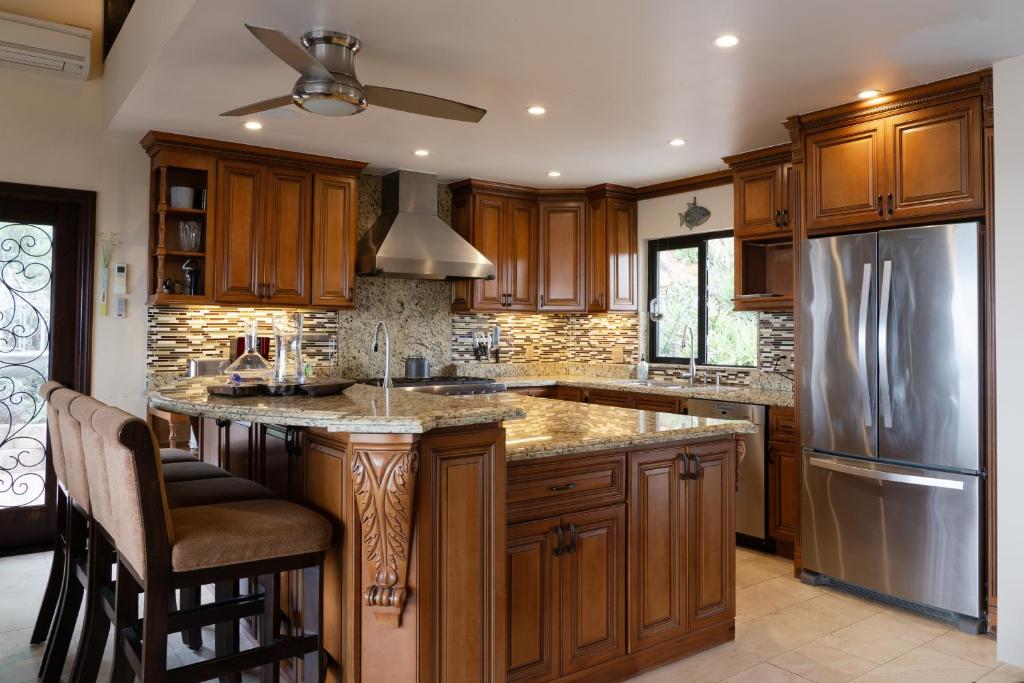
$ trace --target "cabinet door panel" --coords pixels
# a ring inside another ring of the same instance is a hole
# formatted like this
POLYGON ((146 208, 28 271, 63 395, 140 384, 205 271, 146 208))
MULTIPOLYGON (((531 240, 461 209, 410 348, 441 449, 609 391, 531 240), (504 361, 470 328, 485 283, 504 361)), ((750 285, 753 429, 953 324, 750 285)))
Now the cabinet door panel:
POLYGON ((624 505, 562 516, 563 527, 568 529, 571 551, 561 556, 562 606, 562 675, 569 674, 625 654, 625 516, 624 505))
POLYGON ((542 681, 557 678, 559 671, 559 558, 554 555, 557 543, 554 531, 560 524, 559 517, 534 522, 509 526, 507 533, 506 571, 509 624, 507 661, 509 681, 523 680, 542 681))
POLYGON ((507 269, 503 261, 504 253, 503 239, 507 210, 507 202, 504 198, 488 195, 475 195, 473 216, 472 243, 481 253, 495 265, 497 277, 493 280, 477 280, 472 283, 473 293, 473 308, 477 310, 487 310, 498 311, 503 310, 502 295, 506 293, 507 279, 507 269))
POLYGON ((781 231, 781 212, 784 205, 782 173, 782 166, 775 165, 765 168, 759 168, 738 172, 734 177, 736 206, 735 211, 735 236, 742 237, 774 233, 781 231))
POLYGON ((607 293, 609 286, 609 262, 607 219, 608 200, 604 198, 588 200, 587 229, 587 311, 592 312, 603 312, 608 308, 607 293))
POLYGON ((540 293, 540 310, 559 311, 585 311, 585 233, 584 206, 581 202, 550 202, 541 204, 539 289, 540 293))
POLYGON ((883 221, 880 200, 886 186, 883 140, 884 121, 875 121, 812 134, 806 137, 806 149, 808 209, 807 214, 808 230, 821 229, 883 221))
POLYGON ((888 149, 892 179, 892 199, 888 210, 894 219, 984 208, 981 158, 982 128, 980 101, 974 99, 931 107, 891 118, 889 122, 888 149))
POLYGON ((216 271, 215 275, 216 289, 215 301, 229 303, 254 303, 259 301, 260 269, 260 246, 263 230, 263 208, 264 166, 241 162, 221 162, 218 167, 218 219, 216 223, 215 257, 216 271))
POLYGON ((309 284, 310 242, 311 238, 310 211, 311 175, 305 172, 288 169, 273 168, 268 170, 267 187, 267 213, 266 228, 263 239, 264 282, 269 286, 269 295, 266 301, 270 303, 289 305, 309 304, 309 284))
POLYGON ((357 196, 356 181, 353 177, 316 174, 314 178, 313 207, 313 265, 311 303, 318 306, 349 307, 354 306, 355 257, 357 222, 357 196))
POLYGON ((536 275, 537 247, 537 205, 533 201, 512 199, 508 204, 508 227, 507 232, 505 266, 507 270, 507 279, 506 294, 510 295, 508 308, 512 310, 529 311, 536 310, 537 300, 537 279, 536 275))
POLYGON ((697 445, 687 449, 693 463, 691 474, 696 474, 696 479, 690 479, 688 497, 690 524, 690 601, 689 620, 690 630, 695 630, 733 619, 735 611, 735 533, 734 502, 736 482, 735 475, 735 446, 732 440, 697 445))
POLYGON ((608 262, 608 295, 607 309, 614 311, 637 311, 637 290, 638 284, 637 255, 637 230, 636 203, 624 200, 610 200, 609 207, 607 238, 608 262))
POLYGON ((687 630, 687 541, 685 481, 681 479, 682 463, 679 451, 663 450, 652 452, 631 454, 629 542, 629 627, 631 652, 684 635, 687 630))
POLYGON ((795 536, 798 496, 797 461, 794 444, 770 442, 769 447, 769 521, 772 538, 785 543, 793 543, 795 536))

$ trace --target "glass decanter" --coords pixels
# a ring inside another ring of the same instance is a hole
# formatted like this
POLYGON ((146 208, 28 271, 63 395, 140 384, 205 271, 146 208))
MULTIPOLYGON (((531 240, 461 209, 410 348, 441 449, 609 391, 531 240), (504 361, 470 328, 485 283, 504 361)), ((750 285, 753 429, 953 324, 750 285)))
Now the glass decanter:
POLYGON ((245 346, 245 351, 225 369, 224 374, 231 375, 238 375, 245 379, 264 379, 270 376, 271 370, 269 363, 258 351, 258 323, 255 319, 246 323, 244 332, 245 346))

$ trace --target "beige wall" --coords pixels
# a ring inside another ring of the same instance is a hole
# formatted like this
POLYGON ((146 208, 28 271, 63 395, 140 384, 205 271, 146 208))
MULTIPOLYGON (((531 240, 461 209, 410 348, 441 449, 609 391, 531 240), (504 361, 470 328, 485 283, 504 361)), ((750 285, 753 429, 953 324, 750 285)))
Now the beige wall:
POLYGON ((1020 264, 1024 251, 1024 195, 1021 191, 1024 178, 1024 55, 994 65, 995 127, 995 199, 996 341, 998 362, 997 377, 997 410, 1000 426, 997 439, 998 467, 998 656, 1002 660, 1024 667, 1024 499, 1020 494, 1024 482, 1024 450, 1014 423, 1024 411, 1024 365, 1017 360, 1024 335, 1024 308, 1014 294, 1024 289, 1024 273, 1020 264))
POLYGON ((97 231, 119 233, 121 243, 114 255, 114 261, 129 263, 129 291, 128 318, 100 317, 94 308, 93 365, 93 393, 99 398, 140 415, 144 410, 145 324, 145 290, 147 235, 148 157, 134 139, 113 139, 102 134, 102 81, 96 80, 82 82, 0 68, 0 93, 6 94, 0 110, 0 181, 97 191, 97 231))

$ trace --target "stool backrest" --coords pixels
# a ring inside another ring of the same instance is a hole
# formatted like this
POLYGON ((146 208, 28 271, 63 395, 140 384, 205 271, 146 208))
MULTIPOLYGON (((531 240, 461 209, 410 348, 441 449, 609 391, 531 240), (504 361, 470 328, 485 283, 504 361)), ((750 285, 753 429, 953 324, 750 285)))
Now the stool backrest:
POLYGON ((58 413, 50 400, 50 396, 55 390, 63 388, 63 384, 50 380, 40 386, 39 393, 40 397, 47 402, 47 427, 50 440, 52 461, 57 480, 66 488, 67 486, 67 477, 64 452, 59 429, 58 413))
POLYGON ((95 508, 109 510, 108 524, 103 525, 113 537, 118 552, 141 579, 145 580, 147 565, 169 567, 171 546, 173 535, 161 468, 159 447, 154 434, 145 422, 118 408, 103 406, 92 414, 92 427, 104 453, 106 478, 105 501, 94 501, 95 508))
POLYGON ((57 411, 57 420, 64 456, 65 484, 72 500, 87 513, 91 513, 90 494, 86 473, 86 467, 80 422, 73 416, 73 406, 85 396, 68 388, 59 388, 51 393, 49 404, 57 411))

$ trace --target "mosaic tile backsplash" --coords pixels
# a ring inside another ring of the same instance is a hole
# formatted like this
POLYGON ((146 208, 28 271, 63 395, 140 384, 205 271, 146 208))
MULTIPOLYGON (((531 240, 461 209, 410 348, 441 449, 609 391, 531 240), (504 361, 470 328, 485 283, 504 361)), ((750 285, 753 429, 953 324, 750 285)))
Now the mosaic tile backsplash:
MULTIPOLYGON (((472 346, 473 330, 488 331, 500 324, 502 364, 552 363, 584 374, 597 372, 594 363, 610 371, 614 364, 616 376, 638 361, 646 336, 646 317, 626 314, 450 314, 450 285, 435 281, 357 277, 354 311, 305 311, 304 359, 317 366, 335 365, 334 372, 353 377, 381 375, 383 364, 382 353, 373 353, 370 347, 373 328, 378 320, 387 320, 391 333, 391 363, 394 376, 401 376, 406 356, 427 356, 433 372, 438 374, 456 370, 450 364, 475 362, 472 346)), ((147 309, 147 359, 150 378, 184 375, 188 358, 226 358, 246 320, 257 318, 263 335, 270 336, 274 310, 223 306, 182 307, 160 306, 147 309)), ((779 370, 790 371, 793 346, 793 315, 763 312, 760 316, 759 362, 762 370, 772 369, 780 359, 779 370)), ((361 236, 375 222, 381 211, 381 176, 365 174, 360 178, 358 231, 361 236)), ((721 371, 723 383, 750 384, 752 372, 746 369, 698 368, 712 378, 721 371)), ((450 190, 442 184, 438 189, 438 215, 450 225, 452 209, 450 190)), ((677 375, 680 366, 651 365, 651 376, 677 375)))

